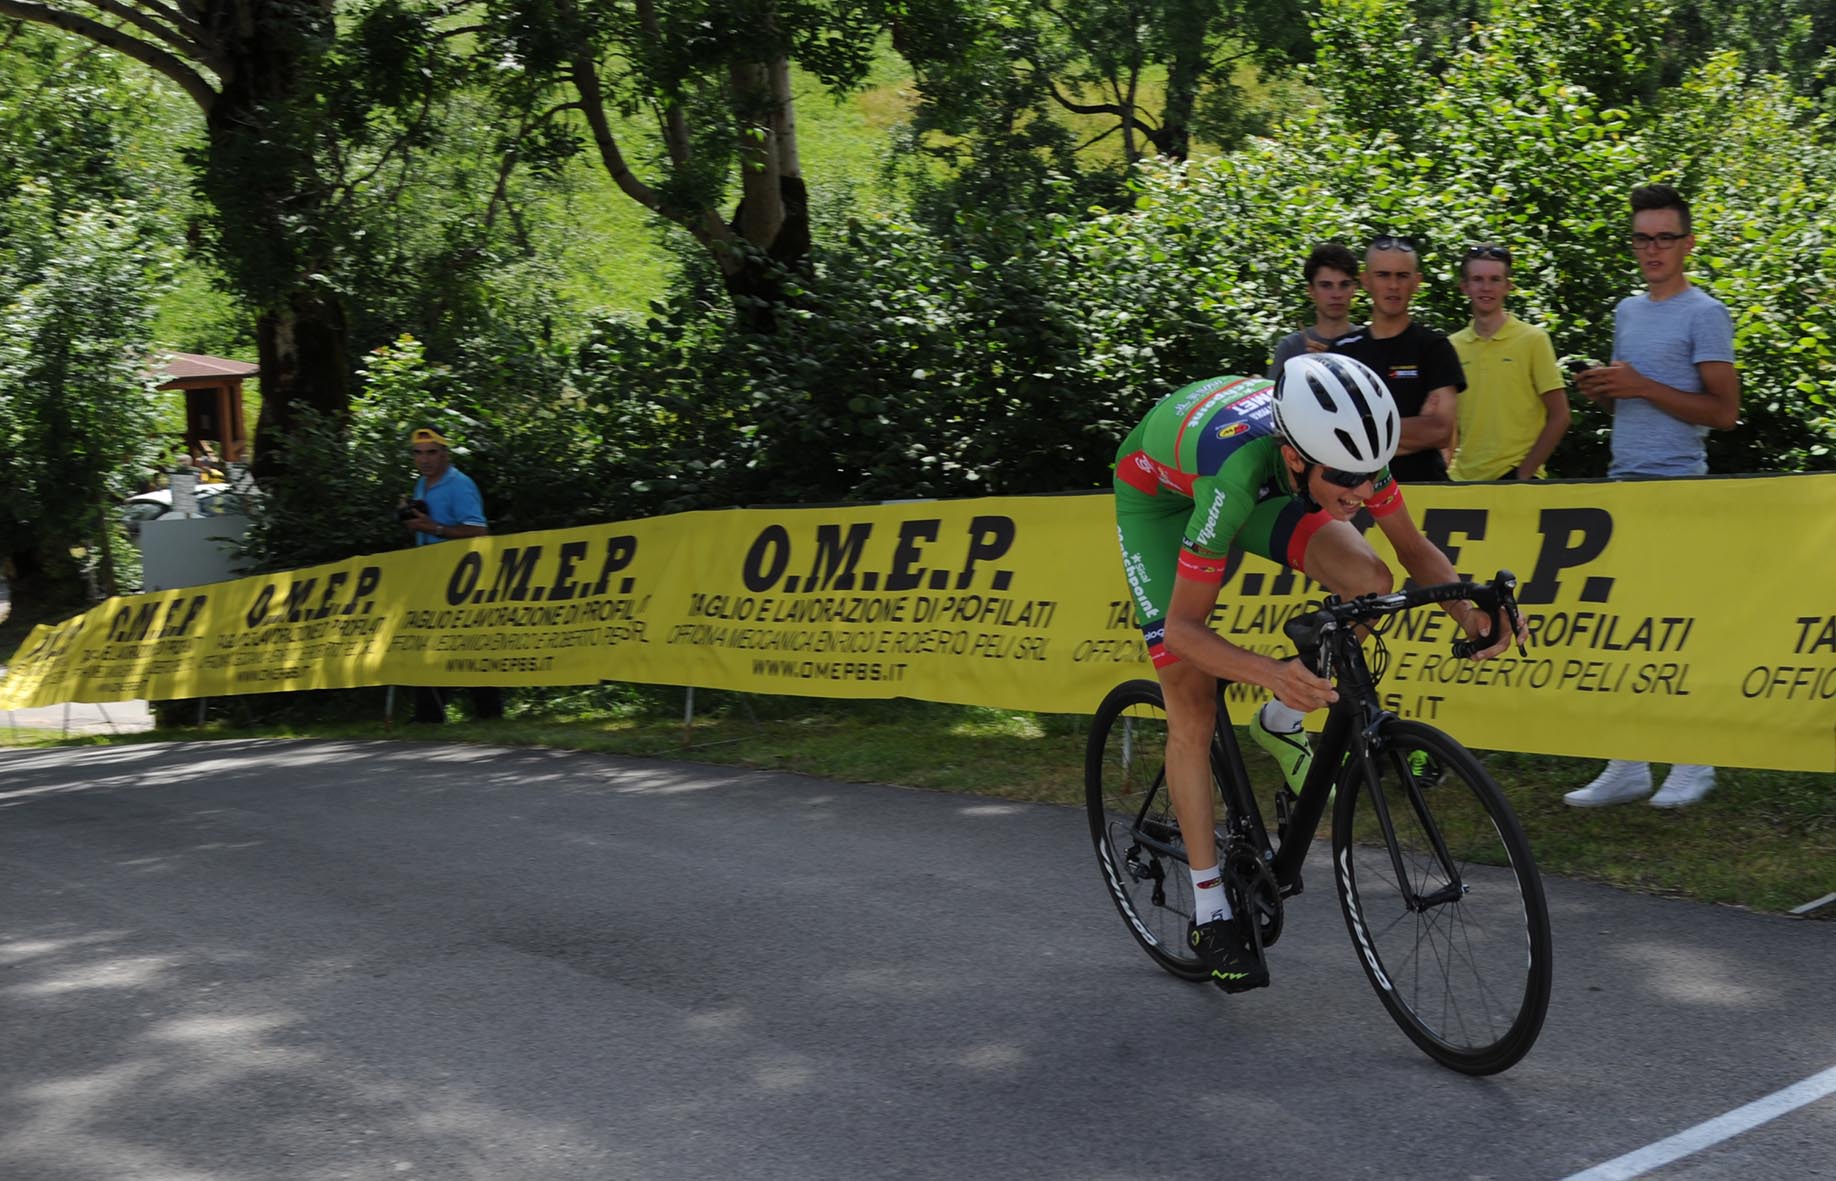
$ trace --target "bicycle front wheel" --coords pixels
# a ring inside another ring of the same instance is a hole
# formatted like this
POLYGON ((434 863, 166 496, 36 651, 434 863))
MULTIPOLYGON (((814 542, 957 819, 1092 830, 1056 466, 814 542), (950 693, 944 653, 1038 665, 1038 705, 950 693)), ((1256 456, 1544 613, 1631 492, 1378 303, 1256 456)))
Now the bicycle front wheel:
POLYGON ((1552 946, 1546 901, 1526 836, 1494 780, 1474 756, 1448 735, 1418 722, 1387 723, 1368 771, 1353 759, 1340 782, 1334 821, 1335 876, 1346 921, 1366 974, 1390 1014, 1422 1051, 1450 1068, 1477 1076, 1502 1071, 1521 1059, 1540 1033, 1551 990, 1552 946))
POLYGON ((1167 726, 1162 690, 1156 682, 1136 679, 1119 686, 1104 699, 1093 720, 1086 756, 1086 805, 1091 834, 1107 891, 1136 941, 1165 970, 1183 979, 1202 980, 1207 972, 1187 946, 1186 935, 1194 906, 1190 874, 1164 773, 1167 726))

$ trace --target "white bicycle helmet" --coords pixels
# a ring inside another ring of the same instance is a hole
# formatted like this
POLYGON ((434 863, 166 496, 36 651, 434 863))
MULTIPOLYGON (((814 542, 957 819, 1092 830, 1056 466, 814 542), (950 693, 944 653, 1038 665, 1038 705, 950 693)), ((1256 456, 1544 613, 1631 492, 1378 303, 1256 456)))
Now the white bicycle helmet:
POLYGON ((1380 377, 1363 363, 1342 354, 1305 352, 1286 361, 1274 396, 1273 413, 1276 429, 1309 462, 1349 472, 1376 472, 1392 460, 1400 444, 1400 417, 1393 398, 1380 377))

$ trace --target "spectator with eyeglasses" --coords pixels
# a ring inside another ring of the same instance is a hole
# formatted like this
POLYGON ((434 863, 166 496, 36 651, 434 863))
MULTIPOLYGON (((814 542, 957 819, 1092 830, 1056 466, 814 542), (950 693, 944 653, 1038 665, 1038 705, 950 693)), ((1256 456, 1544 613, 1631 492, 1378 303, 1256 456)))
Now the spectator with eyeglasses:
POLYGON ((1303 263, 1303 274, 1307 295, 1316 311, 1314 323, 1284 337, 1276 344, 1268 374, 1270 381, 1278 379, 1287 360, 1304 353, 1329 351, 1334 340, 1353 331, 1349 310, 1358 287, 1359 263, 1349 248, 1336 240, 1316 245, 1303 263))
POLYGON ((1458 393, 1466 386, 1459 358, 1444 334, 1414 321, 1410 304, 1422 281, 1419 249, 1411 238, 1385 235, 1374 238, 1367 247, 1360 281, 1372 304, 1369 325, 1334 340, 1333 351, 1355 358, 1380 375, 1402 414, 1402 438, 1390 471, 1404 484, 1447 480, 1447 468, 1443 449, 1454 446, 1458 393))
MULTIPOLYGON (((1575 377, 1582 394, 1612 411, 1610 478, 1694 476, 1708 472, 1705 439, 1709 429, 1733 429, 1739 417, 1740 382, 1734 363, 1732 320, 1725 305, 1688 281, 1684 266, 1695 244, 1690 205, 1673 187, 1656 183, 1631 190, 1631 226, 1626 241, 1646 285, 1645 293, 1621 299, 1615 310, 1612 363, 1583 370, 1575 377)), ((1715 773, 1711 766, 1675 764, 1654 796, 1650 768, 1646 763, 1612 759, 1597 779, 1564 797, 1571 806, 1593 807, 1646 799, 1657 807, 1682 807, 1697 802, 1713 788, 1715 773)))
POLYGON ((1504 305, 1512 288, 1512 255, 1506 247, 1483 243, 1467 249, 1460 264, 1460 287, 1468 300, 1472 317, 1468 325, 1450 337, 1468 384, 1458 399, 1458 447, 1448 477, 1461 482, 1508 479, 1529 480, 1545 476, 1544 465, 1570 425, 1565 383, 1548 332, 1517 319, 1504 305))

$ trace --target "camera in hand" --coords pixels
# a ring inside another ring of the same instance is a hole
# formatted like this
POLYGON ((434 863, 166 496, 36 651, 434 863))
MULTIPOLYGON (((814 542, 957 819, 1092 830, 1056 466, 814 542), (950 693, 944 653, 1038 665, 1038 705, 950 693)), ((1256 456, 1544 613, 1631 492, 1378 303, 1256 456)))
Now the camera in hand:
POLYGON ((404 505, 398 506, 396 513, 399 521, 405 522, 417 516, 430 516, 429 506, 425 500, 415 499, 404 505))

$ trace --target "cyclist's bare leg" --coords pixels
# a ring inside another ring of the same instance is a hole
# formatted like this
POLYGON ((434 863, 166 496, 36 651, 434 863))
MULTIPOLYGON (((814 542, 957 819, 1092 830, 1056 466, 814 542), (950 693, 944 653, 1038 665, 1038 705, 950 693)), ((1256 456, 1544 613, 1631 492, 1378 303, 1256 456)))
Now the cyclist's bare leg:
POLYGON ((1157 669, 1166 706, 1168 735, 1165 766, 1168 788, 1192 870, 1199 871, 1216 867, 1215 822, 1210 755, 1216 708, 1216 679, 1183 660, 1157 669))
POLYGON ((1304 557, 1304 573, 1344 599, 1363 594, 1384 594, 1393 589, 1394 575, 1390 568, 1353 525, 1345 521, 1333 520, 1322 525, 1309 540, 1304 557))

